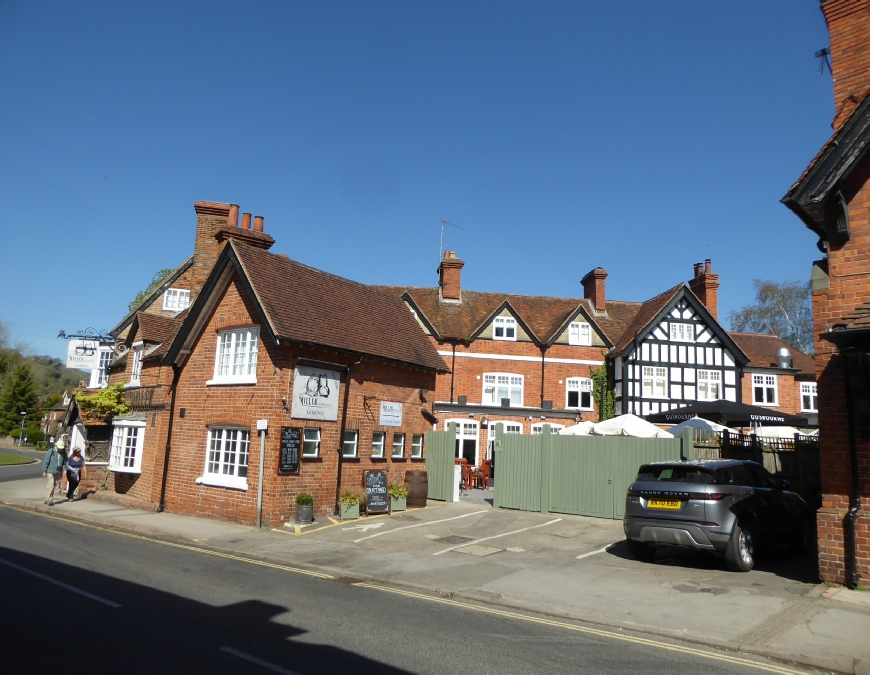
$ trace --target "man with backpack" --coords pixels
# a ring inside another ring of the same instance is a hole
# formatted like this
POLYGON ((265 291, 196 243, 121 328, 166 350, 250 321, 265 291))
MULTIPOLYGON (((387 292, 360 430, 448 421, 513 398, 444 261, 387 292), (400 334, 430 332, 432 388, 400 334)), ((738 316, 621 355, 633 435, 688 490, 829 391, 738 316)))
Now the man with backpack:
POLYGON ((53 496, 55 491, 58 487, 68 463, 68 459, 66 453, 66 443, 63 437, 54 446, 49 448, 44 457, 42 465, 43 471, 43 477, 47 479, 47 491, 44 504, 49 505, 53 505, 53 496))

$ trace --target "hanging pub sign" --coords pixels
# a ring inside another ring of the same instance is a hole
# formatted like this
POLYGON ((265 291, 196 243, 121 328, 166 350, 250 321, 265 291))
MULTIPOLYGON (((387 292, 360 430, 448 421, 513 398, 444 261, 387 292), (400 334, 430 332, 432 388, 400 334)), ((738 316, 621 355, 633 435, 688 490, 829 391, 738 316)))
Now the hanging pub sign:
POLYGON ((399 403, 381 401, 380 406, 380 426, 398 427, 402 427, 402 422, 403 404, 399 403))
POLYGON ((296 366, 294 376, 291 415, 294 418, 336 421, 338 416, 338 407, 340 372, 303 366, 296 366))
POLYGON ((75 369, 86 370, 91 370, 99 368, 100 357, 99 342, 94 340, 86 340, 77 339, 68 341, 68 352, 67 356, 66 367, 75 369))
POLYGON ((278 473, 282 475, 299 474, 299 462, 301 446, 302 429, 298 427, 282 427, 280 441, 280 452, 278 473))
POLYGON ((390 513, 390 503, 387 485, 387 471, 366 471, 364 476, 366 495, 366 514, 379 513, 390 513))

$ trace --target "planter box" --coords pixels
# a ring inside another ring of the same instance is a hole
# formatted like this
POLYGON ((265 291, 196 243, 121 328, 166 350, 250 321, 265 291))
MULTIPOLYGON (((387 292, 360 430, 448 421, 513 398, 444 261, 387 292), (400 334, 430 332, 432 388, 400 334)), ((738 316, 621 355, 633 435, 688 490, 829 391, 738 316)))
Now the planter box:
POLYGON ((343 504, 340 504, 340 508, 341 520, 349 520, 358 519, 360 516, 360 505, 356 504, 352 506, 347 506, 343 504))
POLYGON ((406 510, 407 506, 407 497, 394 497, 390 496, 391 507, 391 511, 402 511, 406 510))
POLYGON ((298 524, 310 524, 313 520, 313 505, 297 505, 295 515, 295 522, 298 524))

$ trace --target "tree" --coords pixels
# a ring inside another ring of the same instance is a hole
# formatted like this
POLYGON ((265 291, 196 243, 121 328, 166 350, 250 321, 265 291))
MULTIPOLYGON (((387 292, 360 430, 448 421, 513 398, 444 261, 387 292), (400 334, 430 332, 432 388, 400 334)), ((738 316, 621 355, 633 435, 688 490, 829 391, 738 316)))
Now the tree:
POLYGON ((80 393, 76 394, 76 401, 82 416, 97 418, 107 421, 117 415, 123 415, 129 412, 124 393, 125 383, 119 382, 112 386, 99 390, 93 394, 87 395, 80 393))
POLYGON ((40 417, 37 407, 39 396, 29 365, 20 365, 14 369, 5 384, 0 400, 0 430, 6 433, 19 427, 22 419, 21 412, 26 412, 25 425, 39 425, 40 417))
POLYGON ((615 397, 613 392, 609 387, 608 375, 605 367, 601 367, 596 369, 592 369, 590 373, 593 384, 593 390, 592 394, 594 399, 597 404, 599 413, 599 422, 615 417, 615 397))
POLYGON ((733 331, 778 335, 784 342, 809 355, 814 353, 813 337, 813 328, 810 286, 809 282, 778 282, 753 279, 756 294, 755 303, 729 313, 728 320, 733 331))
POLYGON ((147 287, 138 293, 128 306, 128 312, 132 312, 136 308, 155 290, 170 276, 176 271, 173 269, 163 269, 155 273, 147 287))

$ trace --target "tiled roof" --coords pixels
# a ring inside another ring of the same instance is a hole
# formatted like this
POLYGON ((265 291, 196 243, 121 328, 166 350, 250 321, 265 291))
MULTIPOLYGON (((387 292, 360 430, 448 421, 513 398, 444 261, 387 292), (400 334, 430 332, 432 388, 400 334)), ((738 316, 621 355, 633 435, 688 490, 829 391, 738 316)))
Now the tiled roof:
POLYGON ((791 352, 793 365, 803 375, 815 376, 816 368, 814 359, 804 354, 792 346, 787 344, 776 335, 732 332, 728 334, 749 358, 748 367, 778 367, 776 355, 778 349, 785 348, 791 352))
POLYGON ((139 305, 129 312, 110 332, 110 334, 117 337, 127 326, 131 324, 137 313, 145 310, 177 279, 188 269, 191 267, 193 260, 193 254, 180 265, 176 268, 172 274, 168 277, 139 305))
POLYGON ((685 285, 681 283, 657 296, 653 297, 642 304, 630 323, 626 328, 615 345, 614 350, 620 352, 626 348, 634 339, 636 335, 644 329, 674 297, 685 285))
POLYGON ((372 288, 296 262, 283 255, 278 255, 231 240, 228 245, 232 247, 276 336, 294 342, 320 345, 408 364, 447 373, 448 368, 405 305, 400 299, 372 288))
POLYGON ((607 301, 607 313, 596 315, 588 299, 517 295, 462 290, 460 303, 439 301, 439 288, 402 287, 398 286, 374 286, 377 290, 399 296, 407 294, 442 339, 463 339, 471 337, 488 321, 499 308, 508 303, 539 343, 547 344, 559 334, 566 321, 582 306, 612 344, 620 337, 640 306, 637 302, 607 301))
POLYGON ((842 330, 863 329, 870 328, 870 301, 859 306, 849 313, 845 315, 837 322, 833 326, 835 330, 842 330))
MULTIPOLYGON (((141 312, 137 312, 135 319, 135 333, 131 331, 131 337, 136 341, 142 341, 151 345, 158 345, 155 349, 147 350, 143 360, 158 358, 164 356, 187 315, 188 310, 185 310, 173 317, 168 317, 141 312)), ((117 359, 116 363, 121 361, 117 359)))

